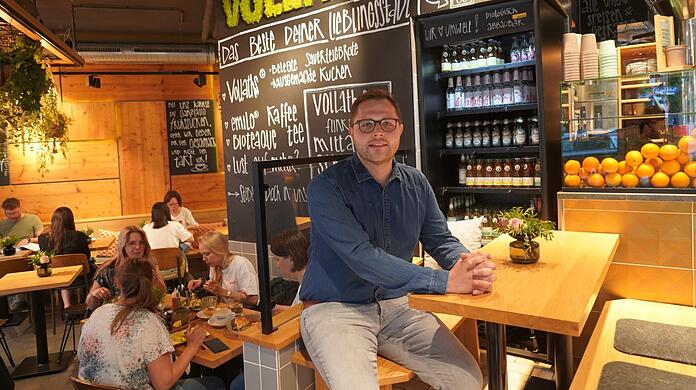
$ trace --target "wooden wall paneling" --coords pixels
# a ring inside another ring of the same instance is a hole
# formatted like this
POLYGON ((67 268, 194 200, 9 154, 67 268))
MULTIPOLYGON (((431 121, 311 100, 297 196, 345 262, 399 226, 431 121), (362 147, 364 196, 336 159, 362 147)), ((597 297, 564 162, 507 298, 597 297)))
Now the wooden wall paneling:
POLYGON ((189 175, 171 176, 171 188, 181 194, 184 206, 190 209, 226 208, 225 193, 225 187, 224 172, 220 171, 216 173, 189 175))
POLYGON ((115 139, 116 135, 115 106, 115 102, 64 102, 60 105, 62 110, 72 121, 68 129, 68 137, 71 141, 80 140, 115 139))
POLYGON ((68 142, 66 156, 59 152, 54 155, 54 161, 48 165, 49 171, 42 176, 37 170, 38 166, 35 156, 35 152, 28 150, 31 144, 8 147, 9 158, 10 182, 14 184, 22 184, 107 179, 118 179, 119 175, 118 162, 118 152, 116 140, 100 140, 98 141, 80 141, 68 142))
POLYGON ((119 158, 123 214, 149 213, 154 202, 161 201, 163 196, 169 188, 169 178, 168 163, 166 155, 167 151, 163 147, 166 138, 165 103, 161 102, 131 102, 117 103, 117 127, 119 131, 119 158))
MULTIPOLYGON (((220 89, 219 76, 216 75, 212 77, 208 77, 209 81, 211 79, 213 81, 208 83, 212 88, 211 95, 215 105, 214 116, 214 120, 216 128, 216 137, 218 144, 217 152, 218 172, 223 172, 225 164, 224 163, 224 125, 222 118, 220 99, 220 89)), ((223 187, 223 198, 224 196, 224 185, 223 187)))
POLYGON ((22 209, 26 212, 36 214, 44 221, 49 221, 53 212, 57 207, 66 206, 71 208, 76 218, 93 218, 121 215, 119 179, 106 179, 74 182, 15 185, 0 188, 0 200, 9 197, 18 197, 22 203, 22 209))

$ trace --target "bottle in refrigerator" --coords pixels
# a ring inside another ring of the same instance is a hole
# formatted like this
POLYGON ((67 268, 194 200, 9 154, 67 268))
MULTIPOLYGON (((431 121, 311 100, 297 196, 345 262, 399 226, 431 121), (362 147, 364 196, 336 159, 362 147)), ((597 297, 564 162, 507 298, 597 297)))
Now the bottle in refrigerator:
POLYGON ((475 43, 471 43, 469 47, 468 52, 469 56, 468 58, 469 64, 469 68, 467 69, 473 69, 477 67, 477 58, 478 60, 477 49, 475 43))
POLYGON ((494 167, 493 187, 502 187, 503 185, 503 164, 501 160, 495 160, 494 167))
POLYGON ((460 162, 458 168, 458 182, 460 186, 466 186, 467 174, 467 164, 466 159, 464 155, 463 154, 460 158, 460 162))
POLYGON ((449 200, 447 216, 447 221, 456 221, 456 214, 455 210, 454 201, 451 197, 449 200))
POLYGON ((521 37, 520 52, 520 61, 526 61, 529 59, 528 56, 528 44, 526 36, 521 37))
POLYGON ((533 68, 529 68, 528 70, 527 68, 527 75, 529 86, 530 97, 528 101, 531 102, 536 102, 537 100, 537 94, 536 85, 534 79, 534 72, 533 68))
POLYGON ((475 186, 479 187, 483 185, 483 165, 482 160, 478 159, 479 160, 475 160, 475 169, 474 186, 475 186))
POLYGON ((483 120, 485 121, 482 121, 481 136, 481 146, 484 147, 490 147, 491 145, 490 123, 491 122, 487 120, 483 120))
POLYGON ((513 176, 512 162, 510 159, 506 159, 503 163, 503 178, 502 182, 503 186, 507 187, 511 187, 513 184, 513 180, 512 176, 513 176))
POLYGON ((510 123, 509 119, 505 118, 502 123, 501 134, 501 141, 503 147, 511 146, 513 142, 513 139, 512 130, 510 127, 510 123))
POLYGON ((465 79, 465 87, 464 91, 465 97, 465 107, 468 108, 474 107, 474 91, 472 85, 472 81, 471 76, 466 76, 465 79))
POLYGON ((497 49, 498 64, 503 64, 506 62, 505 59, 505 54, 502 47, 502 42, 500 41, 496 41, 497 49))
POLYGON ((484 179, 485 177, 483 186, 487 187, 491 187, 493 186, 494 176, 494 164, 493 160, 487 159, 489 160, 485 160, 484 166, 485 174, 484 179))
POLYGON ((512 186, 515 187, 520 187, 522 186, 523 178, 522 163, 522 159, 520 158, 515 158, 513 162, 512 169, 512 186))
POLYGON ((482 97, 482 106, 485 107, 491 106, 491 85, 490 74, 486 72, 483 76, 482 97))
POLYGON ((513 137, 513 144, 516 146, 522 146, 526 144, 527 134, 523 117, 519 116, 520 117, 515 118, 515 125, 513 137))
POLYGON ((469 59, 468 50, 469 50, 468 45, 461 45, 459 51, 460 49, 460 56, 459 69, 461 70, 465 70, 470 68, 470 63, 469 59))
POLYGON ((512 85, 511 76, 509 71, 504 71, 503 74, 502 97, 502 105, 513 104, 513 90, 512 85))
POLYGON ((521 80, 520 72, 517 68, 513 72, 513 103, 525 103, 526 101, 523 88, 523 84, 521 80))
MULTIPOLYGON (((470 159, 468 159, 466 163, 466 171, 465 186, 475 186, 475 164, 474 160, 470 159)), ((467 206, 468 208, 468 203, 467 206)))
POLYGON ((528 60, 535 60, 536 56, 535 54, 536 50, 535 39, 533 33, 530 33, 527 50, 528 50, 528 60))
POLYGON ((492 106, 499 106, 503 104, 503 95, 502 97, 503 90, 501 80, 501 73, 496 71, 493 75, 493 83, 491 97, 492 95, 492 106))
POLYGON ((480 74, 476 74, 474 77, 473 88, 473 107, 482 107, 482 94, 481 79, 480 74))
POLYGON ((527 157, 522 159, 523 170, 523 174, 522 187, 532 187, 534 183, 534 162, 535 158, 531 157, 527 157))
POLYGON ((454 95, 455 93, 455 99, 454 108, 457 110, 463 109, 465 107, 464 104, 464 89, 462 85, 462 81, 461 76, 457 76, 456 81, 456 85, 454 95))
POLYGON ((487 41, 486 52, 486 64, 487 66, 496 65, 498 64, 497 54, 497 50, 495 42, 492 38, 487 41))
POLYGON ((537 158, 535 161, 534 170, 534 187, 541 187, 541 180, 542 182, 541 173, 541 164, 540 159, 537 158))
POLYGON ((464 146, 464 138, 463 131, 461 127, 462 126, 457 126, 457 127, 454 133, 454 148, 459 149, 463 148, 464 146))
MULTIPOLYGON (((473 137, 470 122, 466 122, 464 123, 463 132, 463 144, 464 148, 469 148, 473 147, 473 137)), ((462 124, 461 122, 457 122, 457 126, 458 128, 462 128, 462 124)))
POLYGON ((453 126, 451 122, 448 122, 446 126, 445 140, 444 145, 445 143, 445 148, 449 149, 454 148, 454 137, 453 126))
POLYGON ((450 64, 449 55, 449 46, 445 45, 443 48, 441 59, 441 72, 444 72, 443 73, 452 71, 451 62, 450 64))
POLYGON ((491 126, 491 147, 498 147, 502 146, 501 140, 500 121, 496 119, 492 121, 491 126))
POLYGON ((451 46, 451 52, 449 58, 451 71, 456 71, 461 69, 461 65, 460 63, 461 57, 459 47, 455 45, 451 46))
POLYGON ((540 143, 540 134, 538 124, 538 120, 537 116, 533 116, 529 119, 528 123, 529 131, 529 140, 531 145, 539 145, 540 143))
POLYGON ((478 44, 478 67, 485 67, 487 63, 487 46, 485 42, 481 41, 478 44))
POLYGON ((455 93, 454 82, 453 78, 449 78, 448 81, 448 87, 446 91, 446 109, 449 110, 453 110, 455 106, 455 93))
POLYGON ((513 37, 513 42, 511 47, 510 58, 512 63, 519 62, 520 60, 520 49, 517 37, 513 37))
POLYGON ((480 121, 475 121, 473 124, 472 136, 473 134, 472 141, 473 147, 478 148, 480 148, 482 144, 481 128, 481 124, 480 121))

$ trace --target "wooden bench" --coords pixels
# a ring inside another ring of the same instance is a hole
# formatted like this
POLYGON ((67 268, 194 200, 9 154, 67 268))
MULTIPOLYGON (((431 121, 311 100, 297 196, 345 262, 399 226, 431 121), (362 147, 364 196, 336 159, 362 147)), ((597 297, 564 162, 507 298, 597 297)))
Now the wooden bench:
MULTIPOLYGON (((480 366, 480 358, 477 329, 475 320, 462 318, 458 316, 446 314, 434 313, 455 335, 472 354, 480 366)), ((410 381, 416 376, 411 370, 381 356, 377 356, 377 369, 378 383, 381 390, 391 390, 393 385, 410 381)), ((328 390, 330 389, 316 369, 306 351, 296 351, 292 356, 291 360, 294 364, 314 370, 315 386, 315 390, 328 390)))

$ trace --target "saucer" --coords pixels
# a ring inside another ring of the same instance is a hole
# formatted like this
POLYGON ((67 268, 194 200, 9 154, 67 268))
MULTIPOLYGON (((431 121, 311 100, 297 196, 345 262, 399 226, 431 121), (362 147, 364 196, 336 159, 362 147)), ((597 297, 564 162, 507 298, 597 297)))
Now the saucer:
POLYGON ((222 327, 226 326, 226 324, 230 322, 230 319, 228 318, 224 318, 221 320, 218 319, 213 317, 214 318, 211 318, 206 322, 210 325, 214 327, 222 327))
POLYGON ((213 316, 211 315, 207 315, 205 312, 205 310, 201 310, 197 312, 196 315, 198 318, 206 320, 211 318, 213 316))

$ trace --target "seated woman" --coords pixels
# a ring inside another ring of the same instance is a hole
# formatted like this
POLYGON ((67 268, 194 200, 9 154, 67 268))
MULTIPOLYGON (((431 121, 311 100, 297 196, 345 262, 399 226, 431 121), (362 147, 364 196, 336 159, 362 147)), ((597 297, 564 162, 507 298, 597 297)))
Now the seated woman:
POLYGON ((152 206, 151 213, 152 222, 146 224, 143 228, 151 245, 152 249, 167 248, 177 248, 181 243, 185 243, 189 244, 193 242, 193 235, 189 232, 178 222, 171 221, 171 215, 165 202, 157 202, 152 206))
POLYGON ((256 305, 258 301, 258 278, 255 268, 247 258, 233 254, 229 251, 227 239, 221 233, 214 231, 205 234, 199 238, 199 250, 205 263, 210 267, 209 278, 194 279, 188 282, 188 290, 195 290, 202 287, 207 291, 218 296, 228 297, 239 300, 249 305, 256 305))
MULTIPOLYGON (((42 233, 38 238, 38 242, 39 246, 42 251, 53 251, 55 255, 70 254, 77 254, 82 253, 89 259, 91 256, 89 246, 88 237, 83 233, 75 229, 74 215, 69 207, 59 207, 54 212, 51 219, 51 225, 47 232, 42 233)), ((64 308, 71 307, 70 290, 64 288, 61 293, 64 308)), ((71 286, 84 286, 84 279, 80 276, 71 286)))
MULTIPOLYGON (((149 258, 151 249, 144 231, 138 227, 130 225, 122 229, 119 234, 117 246, 118 251, 116 257, 103 263, 96 271, 94 281, 90 291, 86 298, 86 302, 89 307, 90 312, 97 308, 106 300, 117 297, 119 293, 116 281, 116 277, 118 268, 130 259, 137 258, 149 258)), ((154 283, 156 288, 166 291, 164 282, 160 275, 159 269, 156 263, 150 262, 155 276, 154 283)))
POLYGON ((135 258, 129 260, 119 266, 117 281, 120 293, 116 302, 102 306, 96 310, 82 328, 78 353, 80 378, 93 383, 131 389, 202 389, 225 389, 224 381, 214 377, 179 380, 206 337, 206 331, 198 325, 186 332, 187 346, 176 361, 172 361, 173 347, 166 328, 156 311, 159 302, 154 296, 153 279, 156 274, 148 260, 135 258))
POLYGON ((198 226, 198 224, 192 215, 191 211, 185 207, 182 206, 182 199, 180 194, 177 191, 171 190, 164 195, 164 200, 170 211, 172 221, 179 222, 187 229, 198 226))
MULTIPOLYGON (((275 260, 278 267, 283 277, 292 280, 298 281, 301 285, 308 258, 309 241, 299 230, 293 229, 284 231, 272 237, 270 243, 271 259, 275 260)), ((293 306, 300 303, 299 296, 299 287, 291 305, 293 306)), ((283 310, 288 308, 288 306, 276 305, 274 310, 283 310)))

